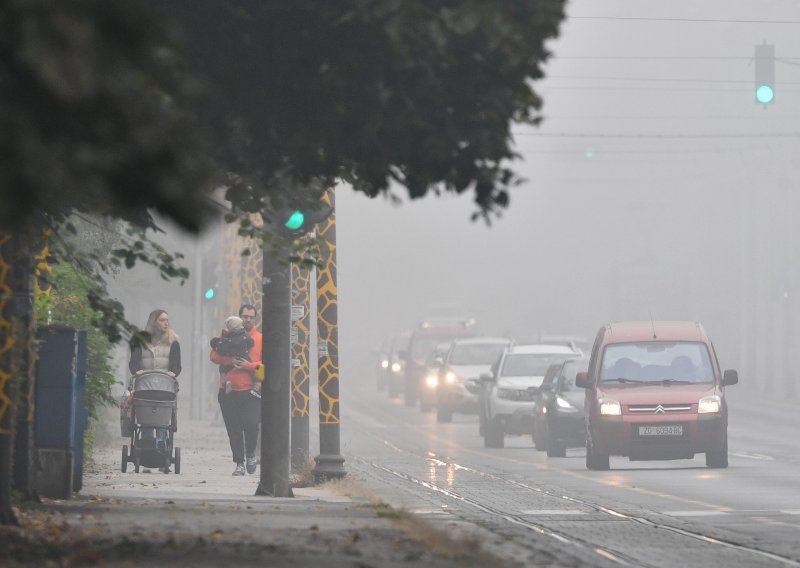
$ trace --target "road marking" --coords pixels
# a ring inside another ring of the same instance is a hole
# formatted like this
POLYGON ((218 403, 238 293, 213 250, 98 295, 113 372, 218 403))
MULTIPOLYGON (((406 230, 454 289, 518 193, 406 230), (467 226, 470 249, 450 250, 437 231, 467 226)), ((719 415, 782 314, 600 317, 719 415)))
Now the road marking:
POLYGON ((716 515, 727 515, 728 513, 724 511, 716 510, 686 510, 684 511, 664 511, 662 513, 670 516, 685 517, 715 516, 716 515))
POLYGON ((784 514, 791 515, 800 515, 800 510, 780 510, 779 512, 784 514))
POLYGON ((756 460, 773 461, 774 459, 773 457, 768 455, 752 452, 729 452, 729 455, 737 457, 756 460))
POLYGON ((570 509, 572 510, 524 510, 519 513, 525 515, 583 515, 587 513, 585 511, 570 509))

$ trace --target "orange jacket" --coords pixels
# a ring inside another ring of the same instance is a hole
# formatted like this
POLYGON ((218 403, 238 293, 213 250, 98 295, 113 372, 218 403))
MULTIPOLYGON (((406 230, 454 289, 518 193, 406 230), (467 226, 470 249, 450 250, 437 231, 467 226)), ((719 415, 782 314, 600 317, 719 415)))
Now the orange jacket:
MULTIPOLYGON (((225 374, 220 374, 220 388, 224 388, 226 379, 232 383, 232 390, 239 391, 244 391, 252 389, 256 381, 254 377, 255 371, 262 361, 262 334, 253 327, 248 334, 253 338, 254 343, 249 352, 250 361, 243 367, 238 369, 232 369, 225 374)), ((210 354, 210 360, 214 363, 220 365, 232 365, 234 360, 230 357, 219 355, 213 348, 210 354)))

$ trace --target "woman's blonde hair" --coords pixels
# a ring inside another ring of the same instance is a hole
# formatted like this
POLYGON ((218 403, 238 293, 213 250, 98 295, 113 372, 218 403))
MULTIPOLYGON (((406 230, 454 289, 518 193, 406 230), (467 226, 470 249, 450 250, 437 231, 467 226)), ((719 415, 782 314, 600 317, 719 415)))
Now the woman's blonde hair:
POLYGON ((153 345, 161 343, 169 345, 178 340, 178 336, 171 327, 168 329, 166 334, 161 334, 157 326, 157 321, 161 315, 167 313, 166 310, 160 309, 156 309, 151 312, 145 327, 145 331, 150 335, 150 344, 153 345))

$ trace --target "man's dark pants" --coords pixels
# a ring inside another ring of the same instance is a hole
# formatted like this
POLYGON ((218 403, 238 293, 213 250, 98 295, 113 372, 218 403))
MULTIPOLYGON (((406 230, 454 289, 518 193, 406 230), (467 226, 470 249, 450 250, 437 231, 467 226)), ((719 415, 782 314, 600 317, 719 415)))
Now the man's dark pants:
POLYGON ((228 434, 234 462, 241 463, 245 461, 245 455, 254 456, 256 451, 258 439, 260 419, 260 399, 246 391, 232 391, 226 394, 222 388, 217 395, 226 429, 228 434))

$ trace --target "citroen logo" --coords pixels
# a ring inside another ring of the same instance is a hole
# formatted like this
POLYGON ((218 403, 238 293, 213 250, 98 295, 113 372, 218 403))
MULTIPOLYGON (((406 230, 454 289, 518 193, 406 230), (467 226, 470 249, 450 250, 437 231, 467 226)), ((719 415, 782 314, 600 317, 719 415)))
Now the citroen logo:
POLYGON ((662 405, 659 404, 655 409, 654 413, 665 413, 665 410, 662 405))

